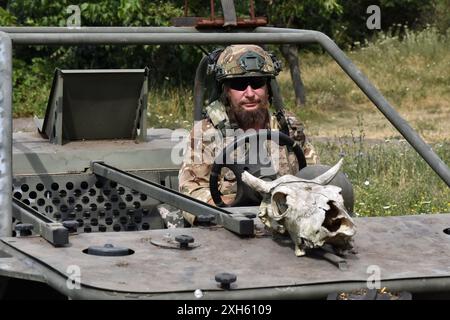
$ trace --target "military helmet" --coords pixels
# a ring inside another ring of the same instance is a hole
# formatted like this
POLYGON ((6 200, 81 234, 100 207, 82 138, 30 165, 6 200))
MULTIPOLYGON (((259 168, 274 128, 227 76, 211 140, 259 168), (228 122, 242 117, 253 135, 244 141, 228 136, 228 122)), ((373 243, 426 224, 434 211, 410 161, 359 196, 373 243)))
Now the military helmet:
POLYGON ((257 76, 270 77, 275 77, 281 70, 281 64, 274 55, 270 54, 257 45, 230 45, 221 52, 216 61, 214 68, 216 80, 220 82, 226 79, 241 77, 253 77, 257 76))

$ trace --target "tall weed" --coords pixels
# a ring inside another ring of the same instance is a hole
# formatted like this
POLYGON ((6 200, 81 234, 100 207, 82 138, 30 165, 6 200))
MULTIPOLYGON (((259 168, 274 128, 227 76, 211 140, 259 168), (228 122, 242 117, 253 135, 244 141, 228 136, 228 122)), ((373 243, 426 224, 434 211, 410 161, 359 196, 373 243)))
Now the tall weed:
MULTIPOLYGON (((378 216, 395 215, 450 212, 450 189, 405 140, 369 141, 365 139, 364 130, 361 125, 359 132, 352 132, 351 136, 337 138, 324 143, 315 143, 315 147, 319 150, 321 162, 330 165, 336 163, 340 157, 344 157, 344 165, 343 170, 348 176, 354 187, 355 197, 355 212, 363 216, 378 216)), ((445 163, 450 163, 450 141, 434 144, 433 149, 445 163)))

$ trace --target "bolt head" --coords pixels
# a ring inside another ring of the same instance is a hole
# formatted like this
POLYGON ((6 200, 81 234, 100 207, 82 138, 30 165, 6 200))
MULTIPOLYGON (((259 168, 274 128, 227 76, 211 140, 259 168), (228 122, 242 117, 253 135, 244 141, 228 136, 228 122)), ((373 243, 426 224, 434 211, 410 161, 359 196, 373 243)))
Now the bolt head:
POLYGON ((67 221, 63 221, 62 224, 64 227, 70 230, 76 230, 78 228, 79 224, 76 220, 65 220, 67 221))
POLYGON ((175 236, 175 241, 179 242, 181 246, 182 244, 186 245, 186 244, 194 242, 194 238, 192 236, 186 235, 177 235, 179 236, 175 236))
POLYGON ((221 284, 224 285, 230 284, 236 281, 237 280, 237 276, 235 274, 229 273, 220 273, 215 275, 215 280, 221 284))
POLYGON ((209 223, 213 221, 214 220, 214 216, 210 214, 203 214, 198 216, 197 217, 197 222, 200 223, 209 223))
POLYGON ((20 223, 22 224, 18 224, 15 226, 15 230, 18 231, 29 231, 33 230, 34 226, 32 224, 24 223, 20 223))

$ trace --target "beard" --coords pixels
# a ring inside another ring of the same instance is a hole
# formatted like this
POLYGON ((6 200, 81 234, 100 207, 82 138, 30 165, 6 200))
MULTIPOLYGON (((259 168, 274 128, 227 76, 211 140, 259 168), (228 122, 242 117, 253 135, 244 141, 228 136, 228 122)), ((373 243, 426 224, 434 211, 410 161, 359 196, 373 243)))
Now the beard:
POLYGON ((232 116, 241 129, 246 130, 253 128, 254 129, 262 129, 266 128, 269 121, 269 115, 268 108, 267 104, 266 104, 259 107, 255 110, 246 110, 240 105, 236 107, 232 107, 232 116))

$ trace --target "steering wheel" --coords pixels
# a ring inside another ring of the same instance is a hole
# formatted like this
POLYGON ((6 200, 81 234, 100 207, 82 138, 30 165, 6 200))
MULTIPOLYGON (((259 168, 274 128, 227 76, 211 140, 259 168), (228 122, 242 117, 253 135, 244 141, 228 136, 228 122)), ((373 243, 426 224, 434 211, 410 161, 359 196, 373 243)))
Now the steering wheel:
POLYGON ((220 207, 250 206, 255 205, 259 205, 261 201, 261 195, 242 182, 241 175, 245 170, 257 177, 266 180, 272 180, 276 179, 276 172, 272 166, 272 162, 266 151, 260 152, 264 146, 264 142, 270 140, 277 142, 281 146, 287 146, 294 152, 299 166, 299 170, 306 167, 306 160, 300 145, 287 135, 279 131, 262 130, 242 135, 223 149, 214 160, 210 176, 210 190, 212 198, 215 204, 220 207), (218 181, 222 168, 227 168, 233 172, 236 178, 237 190, 235 199, 230 205, 223 202, 218 186, 218 181), (248 142, 248 149, 244 161, 235 161, 235 151, 248 142))

